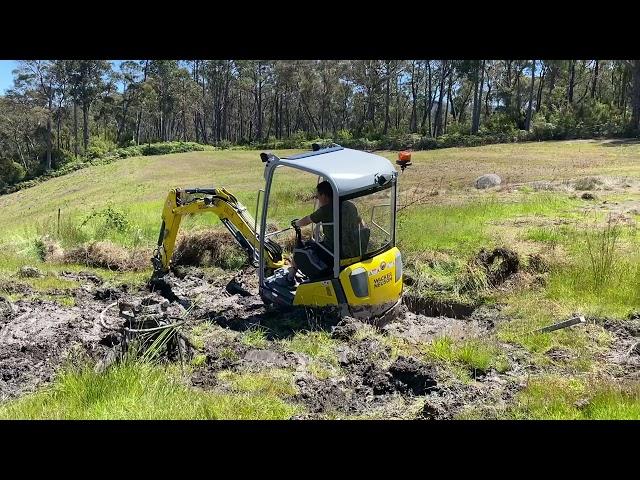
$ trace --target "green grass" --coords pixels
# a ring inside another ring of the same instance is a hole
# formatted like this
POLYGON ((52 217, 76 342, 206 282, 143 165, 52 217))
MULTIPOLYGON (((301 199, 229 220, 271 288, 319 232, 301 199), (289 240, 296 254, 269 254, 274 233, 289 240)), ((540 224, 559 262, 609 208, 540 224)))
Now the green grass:
POLYGON ((607 281, 598 288, 594 285, 593 275, 589 264, 585 261, 560 269, 556 269, 550 274, 547 290, 547 298, 589 315, 598 316, 608 316, 620 318, 626 317, 630 312, 640 310, 640 260, 633 258, 620 260, 615 264, 607 281))
POLYGON ((480 372, 486 372, 493 368, 500 372, 508 371, 509 365, 501 349, 496 343, 489 340, 477 339, 464 340, 457 342, 448 336, 444 336, 436 339, 426 346, 423 354, 428 358, 445 363, 452 364, 457 364, 466 368, 473 374, 480 372))
POLYGON ((258 327, 259 328, 252 328, 241 333, 240 337, 240 341, 244 344, 256 348, 266 348, 268 345, 268 341, 266 335, 266 330, 258 327))
POLYGON ((336 341, 332 339, 328 333, 324 331, 314 331, 310 332, 298 332, 290 339, 281 341, 285 350, 304 354, 312 358, 322 360, 333 365, 337 365, 337 358, 335 350, 336 345, 336 341))
POLYGON ((310 360, 306 367, 307 371, 319 379, 325 379, 339 375, 341 371, 338 361, 336 350, 337 342, 331 338, 327 332, 323 331, 312 331, 310 332, 298 332, 290 339, 281 340, 282 348, 286 351, 300 353, 308 356, 310 360))
POLYGON ((231 386, 232 391, 239 393, 257 393, 271 396, 282 397, 289 397, 297 394, 297 389, 293 381, 293 372, 283 369, 275 368, 259 372, 235 372, 227 370, 223 371, 218 374, 218 378, 231 386))
POLYGON ((518 395, 517 402, 505 415, 506 418, 526 419, 550 419, 555 420, 570 419, 640 420, 640 388, 639 384, 621 385, 613 383, 597 382, 591 384, 577 378, 568 378, 556 376, 545 376, 538 378, 532 379, 525 390, 518 395))
POLYGON ((145 363, 127 363, 114 365, 101 374, 96 373, 90 368, 60 374, 52 386, 41 391, 0 405, 0 419, 288 419, 298 411, 298 407, 291 405, 269 392, 255 391, 226 394, 206 392, 187 387, 172 370, 145 363))
POLYGON ((557 227, 530 227, 522 237, 526 240, 547 244, 552 247, 556 246, 566 239, 567 234, 557 227))
POLYGON ((612 335, 599 325, 593 323, 589 323, 545 333, 535 333, 534 330, 569 318, 573 312, 570 306, 546 299, 543 292, 522 292, 508 296, 506 300, 506 305, 502 313, 510 320, 500 323, 497 327, 497 337, 499 341, 513 343, 523 347, 532 354, 531 361, 542 366, 556 363, 544 355, 552 349, 560 349, 565 351, 571 356, 568 360, 561 362, 560 366, 573 373, 591 371, 594 367, 597 356, 608 349, 612 341, 612 335))
POLYGON ((398 231, 399 243, 407 252, 419 252, 427 250, 435 250, 461 255, 469 255, 484 247, 491 247, 501 242, 496 233, 496 227, 490 224, 498 220, 513 219, 521 216, 553 218, 573 215, 571 211, 575 206, 576 202, 562 195, 543 192, 522 194, 514 201, 513 197, 505 199, 495 194, 491 197, 468 202, 458 205, 431 205, 427 207, 410 207, 398 217, 398 231))

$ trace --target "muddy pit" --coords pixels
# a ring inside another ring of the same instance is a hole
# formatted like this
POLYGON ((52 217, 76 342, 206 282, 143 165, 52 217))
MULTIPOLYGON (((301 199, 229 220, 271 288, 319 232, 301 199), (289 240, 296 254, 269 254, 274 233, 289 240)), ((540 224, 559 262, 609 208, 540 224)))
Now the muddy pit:
MULTIPOLYGON (((423 344, 443 335, 456 339, 474 338, 490 334, 501 319, 499 311, 481 307, 457 318, 416 313, 403 304, 396 319, 377 330, 357 320, 348 318, 324 323, 322 316, 311 317, 300 311, 283 313, 268 309, 259 298, 255 276, 250 269, 213 278, 199 268, 187 267, 167 277, 172 290, 181 301, 169 301, 158 292, 112 285, 92 273, 61 272, 59 276, 78 281, 81 286, 72 292, 76 304, 68 308, 51 301, 0 301, 0 402, 35 390, 52 381, 58 370, 78 356, 91 359, 99 367, 114 361, 121 347, 123 320, 114 304, 126 304, 161 318, 186 318, 185 334, 188 339, 194 329, 206 324, 214 330, 199 347, 194 345, 190 355, 203 355, 206 361, 194 368, 189 381, 193 387, 209 390, 225 390, 217 375, 223 370, 242 372, 281 368, 292 372, 297 393, 289 400, 302 405, 304 412, 295 418, 333 418, 354 417, 450 419, 469 406, 482 410, 489 416, 505 407, 525 384, 529 369, 527 356, 516 347, 506 345, 511 369, 500 374, 493 370, 478 375, 475 381, 463 381, 442 366, 406 354, 392 355, 393 339, 412 345, 423 344), (315 361, 305 354, 286 351, 282 343, 299 332, 319 328, 328 331, 336 344, 336 363, 327 378, 313 374, 308 367, 315 361), (258 327, 266 332, 266 344, 256 348, 240 341, 241 332, 258 327)), ((610 329, 623 340, 617 356, 637 342, 637 320, 630 319, 626 328, 612 322, 610 329)), ((634 350, 628 358, 611 358, 623 368, 621 375, 637 370, 640 354, 634 350)))

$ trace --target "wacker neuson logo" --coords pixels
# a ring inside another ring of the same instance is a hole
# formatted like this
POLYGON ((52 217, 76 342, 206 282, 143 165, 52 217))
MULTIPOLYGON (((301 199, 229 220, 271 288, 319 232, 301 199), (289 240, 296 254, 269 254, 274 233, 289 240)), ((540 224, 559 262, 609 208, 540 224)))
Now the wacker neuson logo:
POLYGON ((391 281, 392 274, 389 272, 383 276, 374 280, 374 288, 377 288, 391 281))

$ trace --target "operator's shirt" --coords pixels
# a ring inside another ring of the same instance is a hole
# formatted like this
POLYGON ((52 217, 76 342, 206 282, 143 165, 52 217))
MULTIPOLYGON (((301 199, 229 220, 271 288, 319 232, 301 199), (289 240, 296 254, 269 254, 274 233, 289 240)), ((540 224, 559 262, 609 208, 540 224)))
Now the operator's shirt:
MULTIPOLYGON (((342 230, 342 239, 341 258, 352 258, 360 255, 358 244, 360 219, 356 206, 351 201, 342 201, 341 206, 342 230)), ((334 225, 324 225, 333 222, 333 203, 328 204, 320 207, 315 211, 309 217, 313 223, 322 223, 324 238, 321 244, 333 253, 334 231, 334 225)))

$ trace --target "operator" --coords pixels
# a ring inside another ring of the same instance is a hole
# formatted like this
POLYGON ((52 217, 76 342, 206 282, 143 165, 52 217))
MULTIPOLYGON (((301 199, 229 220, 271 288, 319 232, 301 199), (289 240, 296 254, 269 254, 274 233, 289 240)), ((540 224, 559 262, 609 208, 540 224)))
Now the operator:
MULTIPOLYGON (((313 223, 322 223, 323 235, 323 240, 318 244, 312 241, 306 242, 305 247, 312 250, 329 266, 333 266, 334 238, 333 211, 333 192, 331 184, 326 180, 316 185, 316 197, 318 201, 319 208, 311 214, 293 222, 298 227, 303 227, 313 223), (330 253, 324 250, 321 246, 327 249, 330 253)), ((359 241, 359 228, 365 225, 358 213, 356 206, 351 201, 343 201, 341 207, 342 229, 342 258, 350 258, 359 256, 360 252, 359 241)), ((297 268, 292 255, 290 259, 291 265, 287 275, 287 282, 295 285, 295 275, 297 268)))

